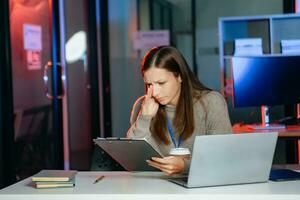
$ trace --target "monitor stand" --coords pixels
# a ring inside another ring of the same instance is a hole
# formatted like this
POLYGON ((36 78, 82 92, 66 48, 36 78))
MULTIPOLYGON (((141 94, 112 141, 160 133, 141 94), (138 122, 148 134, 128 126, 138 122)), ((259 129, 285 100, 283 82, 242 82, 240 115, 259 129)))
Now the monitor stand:
POLYGON ((268 106, 261 106, 261 112, 262 120, 262 124, 256 125, 250 125, 250 129, 251 128, 255 130, 279 130, 287 128, 282 124, 272 124, 270 123, 270 119, 269 114, 270 114, 268 106))

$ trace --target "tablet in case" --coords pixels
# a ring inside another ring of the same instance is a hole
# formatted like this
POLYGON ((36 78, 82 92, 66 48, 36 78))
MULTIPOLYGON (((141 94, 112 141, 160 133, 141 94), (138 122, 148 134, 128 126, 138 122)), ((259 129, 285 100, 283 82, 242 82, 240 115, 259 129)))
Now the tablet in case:
POLYGON ((144 139, 138 139, 116 138, 98 138, 93 141, 106 152, 115 160, 128 171, 159 171, 156 168, 149 166, 146 160, 148 160, 152 157, 163 157, 144 139))
POLYGON ((287 181, 296 180, 300 180, 300 172, 295 171, 290 169, 272 169, 270 173, 270 177, 269 179, 273 181, 287 181))

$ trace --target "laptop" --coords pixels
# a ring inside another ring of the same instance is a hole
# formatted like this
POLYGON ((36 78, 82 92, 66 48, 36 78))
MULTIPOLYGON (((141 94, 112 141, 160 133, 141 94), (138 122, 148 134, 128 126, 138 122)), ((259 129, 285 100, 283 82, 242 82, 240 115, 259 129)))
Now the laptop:
POLYGON ((254 133, 234 134, 210 135, 196 136, 193 147, 192 155, 188 177, 182 178, 176 178, 169 180, 173 182, 188 188, 197 187, 217 186, 252 183, 264 182, 268 181, 273 159, 278 133, 276 132, 268 132, 266 133, 254 133))

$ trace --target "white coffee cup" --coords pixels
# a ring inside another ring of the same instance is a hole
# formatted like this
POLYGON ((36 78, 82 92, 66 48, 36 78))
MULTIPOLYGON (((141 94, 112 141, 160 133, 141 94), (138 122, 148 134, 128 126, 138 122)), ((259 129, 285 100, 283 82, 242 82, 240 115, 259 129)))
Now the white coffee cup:
POLYGON ((169 155, 174 156, 180 156, 185 158, 188 159, 190 158, 190 154, 191 154, 189 149, 187 148, 183 148, 179 147, 181 148, 172 148, 169 153, 169 155))

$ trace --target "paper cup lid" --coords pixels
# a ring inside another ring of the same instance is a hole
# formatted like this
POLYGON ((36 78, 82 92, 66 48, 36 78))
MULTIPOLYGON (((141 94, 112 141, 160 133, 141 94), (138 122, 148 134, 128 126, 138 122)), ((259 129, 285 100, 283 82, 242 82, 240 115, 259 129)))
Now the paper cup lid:
POLYGON ((169 154, 172 155, 190 155, 190 150, 187 148, 173 148, 171 149, 169 154))

